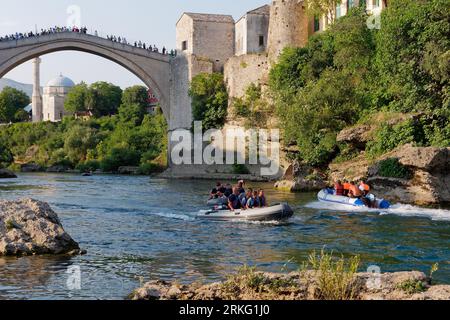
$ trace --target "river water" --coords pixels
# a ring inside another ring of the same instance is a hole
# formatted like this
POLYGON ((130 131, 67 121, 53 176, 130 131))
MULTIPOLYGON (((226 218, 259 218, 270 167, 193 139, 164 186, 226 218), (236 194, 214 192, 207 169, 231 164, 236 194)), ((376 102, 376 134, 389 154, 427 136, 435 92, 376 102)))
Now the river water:
POLYGON ((17 179, 0 181, 0 200, 29 197, 49 202, 60 217, 66 230, 88 253, 78 257, 40 257, 0 258, 0 299, 123 299, 144 281, 159 279, 187 283, 196 281, 207 282, 223 279, 226 274, 245 264, 254 265, 263 270, 278 272, 298 269, 311 251, 325 248, 349 256, 358 253, 361 257, 363 270, 372 265, 380 266, 382 272, 393 271, 418 270, 428 273, 432 264, 438 262, 441 266, 434 276, 438 282, 450 284, 450 209, 425 209, 404 205, 395 205, 393 209, 383 212, 372 210, 347 212, 346 208, 332 207, 316 202, 314 193, 292 194, 274 191, 271 184, 251 184, 266 189, 269 202, 287 201, 294 209, 295 215, 287 224, 268 223, 214 222, 195 220, 195 214, 205 204, 205 195, 214 183, 210 181, 168 180, 142 177, 98 175, 89 178, 75 175, 39 174, 23 174, 17 179), (69 270, 76 271, 78 266, 81 273, 81 290, 68 286, 69 270))

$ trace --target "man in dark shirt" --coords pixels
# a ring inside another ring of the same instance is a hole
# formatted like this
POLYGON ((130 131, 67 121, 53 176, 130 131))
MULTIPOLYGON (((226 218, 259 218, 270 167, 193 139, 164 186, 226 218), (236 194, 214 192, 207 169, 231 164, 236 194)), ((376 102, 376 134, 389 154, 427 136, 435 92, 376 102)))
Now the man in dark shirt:
POLYGON ((228 198, 228 206, 231 211, 242 208, 241 207, 241 203, 239 200, 239 189, 237 188, 233 188, 233 192, 228 198))

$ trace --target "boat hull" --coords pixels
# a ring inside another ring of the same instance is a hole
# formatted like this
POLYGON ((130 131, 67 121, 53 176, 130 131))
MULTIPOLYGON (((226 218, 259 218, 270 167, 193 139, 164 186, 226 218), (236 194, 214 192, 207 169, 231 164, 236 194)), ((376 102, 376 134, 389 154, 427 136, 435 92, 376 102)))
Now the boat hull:
MULTIPOLYGON (((365 207, 364 202, 360 199, 351 198, 343 196, 338 196, 333 194, 331 190, 323 189, 318 194, 318 200, 322 202, 329 203, 333 203, 351 206, 356 207, 365 207)), ((387 200, 377 198, 375 201, 376 208, 384 209, 388 209, 391 205, 387 200)))
POLYGON ((234 221, 238 220, 247 221, 281 221, 286 220, 293 216, 293 211, 288 204, 284 203, 264 208, 259 208, 244 210, 239 209, 234 211, 226 210, 206 210, 200 211, 196 218, 207 220, 216 221, 234 221))

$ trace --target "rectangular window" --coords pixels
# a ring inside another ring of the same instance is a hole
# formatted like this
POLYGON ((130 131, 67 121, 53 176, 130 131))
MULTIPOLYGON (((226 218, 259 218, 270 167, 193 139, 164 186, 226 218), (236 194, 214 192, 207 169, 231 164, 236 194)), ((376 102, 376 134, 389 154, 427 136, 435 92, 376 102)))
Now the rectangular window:
POLYGON ((262 35, 260 35, 259 38, 259 46, 261 47, 265 45, 265 37, 262 35))
POLYGON ((183 41, 182 44, 182 51, 186 51, 187 49, 187 41, 183 41))
POLYGON ((374 0, 374 6, 377 8, 381 7, 380 6, 380 0, 374 0))
POLYGON ((315 16, 317 17, 314 17, 314 32, 316 32, 320 30, 320 22, 319 17, 315 16))

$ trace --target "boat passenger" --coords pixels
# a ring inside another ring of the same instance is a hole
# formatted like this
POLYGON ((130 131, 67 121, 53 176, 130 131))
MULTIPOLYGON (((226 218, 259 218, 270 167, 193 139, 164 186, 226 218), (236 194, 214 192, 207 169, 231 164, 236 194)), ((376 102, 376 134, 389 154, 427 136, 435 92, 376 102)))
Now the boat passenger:
POLYGON ((227 183, 225 187, 225 190, 224 195, 227 197, 229 197, 233 192, 231 184, 227 183))
POLYGON ((370 186, 363 180, 361 180, 360 183, 359 188, 363 193, 366 197, 370 192, 370 186))
POLYGON ((334 190, 335 188, 335 194, 338 196, 344 196, 344 186, 341 182, 339 179, 335 184, 334 190))
POLYGON ((241 207, 241 203, 239 200, 239 189, 235 187, 234 189, 233 187, 233 192, 228 198, 228 206, 231 211, 242 208, 241 207))
POLYGON ((343 186, 344 190, 343 194, 344 196, 348 196, 349 194, 350 188, 350 184, 348 180, 344 180, 344 182, 343 186))
POLYGON ((264 191, 261 188, 259 191, 259 196, 258 194, 259 200, 259 207, 266 207, 267 205, 267 203, 264 191))
POLYGON ((237 186, 239 190, 240 195, 241 193, 245 193, 245 187, 244 189, 245 184, 244 180, 240 180, 239 182, 238 180, 238 184, 237 186))
POLYGON ((355 182, 351 182, 350 185, 349 190, 349 194, 347 195, 351 198, 361 198, 363 195, 362 191, 356 186, 355 182))
POLYGON ((259 197, 259 193, 256 189, 254 192, 253 190, 251 197, 248 199, 246 207, 248 208, 246 209, 251 209, 260 207, 259 197))
POLYGON ((253 190, 250 187, 246 193, 242 193, 239 195, 239 199, 241 203, 242 207, 242 208, 246 208, 247 203, 248 199, 252 197, 253 190))

